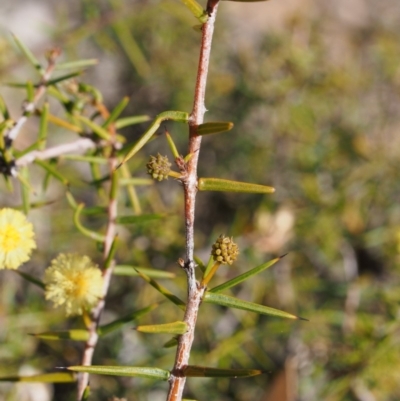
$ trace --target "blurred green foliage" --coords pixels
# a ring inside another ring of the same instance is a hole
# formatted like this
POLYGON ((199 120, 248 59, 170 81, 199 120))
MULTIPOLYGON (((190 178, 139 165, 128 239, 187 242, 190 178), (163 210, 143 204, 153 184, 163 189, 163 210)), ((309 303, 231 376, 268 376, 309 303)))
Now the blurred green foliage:
MULTIPOLYGON (((239 401, 266 400, 282 370, 297 377, 297 400, 355 401, 364 400, 395 401, 400 399, 400 310, 400 182, 397 169, 400 156, 400 25, 375 18, 360 27, 342 30, 340 40, 334 40, 324 28, 333 18, 327 13, 285 20, 281 32, 261 31, 257 41, 246 45, 229 41, 235 22, 223 16, 228 4, 222 4, 218 20, 207 99, 207 121, 220 120, 233 121, 236 127, 228 133, 204 138, 200 159, 200 175, 251 181, 277 188, 275 195, 199 194, 197 218, 197 253, 206 263, 212 242, 221 233, 234 236, 241 246, 241 258, 234 266, 218 271, 221 282, 285 252, 290 253, 260 279, 245 283, 233 293, 245 299, 288 310, 311 321, 295 323, 204 304, 201 309, 191 363, 226 367, 266 369, 267 375, 243 380, 188 379, 187 398, 239 401)), ((111 72, 88 73, 88 80, 107 92, 107 84, 115 88, 105 102, 112 109, 125 94, 132 97, 126 113, 155 115, 164 110, 191 110, 200 35, 190 27, 197 22, 179 2, 135 2, 86 0, 77 3, 67 15, 60 9, 58 26, 48 37, 65 50, 66 58, 95 57, 110 59, 111 72)), ((20 366, 28 363, 39 370, 78 363, 80 345, 37 340, 27 333, 76 327, 76 321, 65 322, 56 310, 42 312, 44 302, 40 291, 11 272, 2 272, 0 279, 0 361, 0 375, 17 372, 20 366)), ((169 213, 165 221, 131 226, 120 232, 122 244, 117 254, 117 262, 157 268, 177 273, 177 279, 164 284, 183 298, 185 277, 174 261, 183 256, 184 232, 180 191, 171 181, 138 190, 144 211, 151 213, 169 213)), ((23 270, 39 276, 57 251, 83 251, 99 257, 92 244, 73 231, 72 214, 55 187, 51 191, 54 203, 31 213, 38 231, 39 250, 23 270)), ((151 336, 135 332, 129 327, 100 341, 95 354, 95 364, 133 364, 170 369, 174 358, 174 349, 160 347, 171 338, 167 335, 151 336)), ((159 301, 161 296, 137 277, 116 277, 110 290, 104 322, 159 301)), ((148 380, 93 376, 91 384, 96 399, 103 400, 114 395, 132 400, 158 399, 167 386, 148 380)), ((154 152, 168 153, 167 143, 160 136, 129 163, 133 175, 145 177, 147 156, 154 152)), ((139 321, 144 325, 182 320, 181 309, 164 304, 139 321)), ((18 59, 5 38, 1 39, 1 81, 9 81, 18 59)), ((93 197, 76 177, 83 173, 78 164, 63 163, 61 167, 71 177, 73 190, 90 205, 93 197)), ((185 126, 168 126, 182 154, 186 151, 185 126)), ((74 385, 56 385, 54 400, 74 399, 74 385)), ((128 140, 138 139, 144 127, 125 130, 128 140)), ((15 400, 12 390, 0 386, 0 399, 15 400)), ((2 204, 13 203, 2 188, 2 204)), ((399 6, 394 11, 400 20, 399 6)))

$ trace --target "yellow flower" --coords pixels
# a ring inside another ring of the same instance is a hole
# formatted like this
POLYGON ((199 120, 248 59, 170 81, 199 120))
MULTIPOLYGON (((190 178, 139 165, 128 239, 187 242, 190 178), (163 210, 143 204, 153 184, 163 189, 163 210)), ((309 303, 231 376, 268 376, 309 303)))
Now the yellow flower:
POLYGON ((66 315, 82 314, 84 310, 89 310, 96 305, 103 295, 103 279, 101 271, 91 260, 89 257, 76 254, 60 254, 57 258, 53 259, 50 267, 47 268, 44 281, 46 286, 45 291, 45 298, 52 301, 55 307, 57 306, 64 305, 66 310, 66 315))
POLYGON ((20 265, 29 260, 32 249, 36 248, 36 244, 34 240, 34 236, 33 227, 31 223, 27 221, 26 217, 22 212, 8 208, 0 209, 0 269, 17 269, 20 265))

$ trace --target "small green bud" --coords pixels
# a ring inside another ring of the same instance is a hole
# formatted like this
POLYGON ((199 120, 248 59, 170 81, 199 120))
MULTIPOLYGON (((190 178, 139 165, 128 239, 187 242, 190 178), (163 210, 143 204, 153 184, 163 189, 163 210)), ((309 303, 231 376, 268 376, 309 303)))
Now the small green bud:
POLYGON ((159 154, 157 154, 157 157, 153 156, 151 156, 149 161, 146 165, 148 172, 152 177, 152 178, 156 180, 161 181, 165 179, 168 179, 168 175, 170 172, 171 162, 170 164, 167 156, 162 156, 159 154))
POLYGON ((211 254, 213 257, 214 261, 218 262, 222 264, 227 264, 232 265, 235 260, 236 260, 239 253, 238 245, 234 243, 232 238, 226 237, 222 234, 213 245, 211 254))

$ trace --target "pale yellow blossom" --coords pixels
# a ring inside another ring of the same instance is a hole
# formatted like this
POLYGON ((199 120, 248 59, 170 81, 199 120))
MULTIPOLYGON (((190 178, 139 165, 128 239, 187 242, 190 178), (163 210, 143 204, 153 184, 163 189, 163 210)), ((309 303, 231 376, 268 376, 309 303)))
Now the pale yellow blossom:
POLYGON ((34 240, 34 233, 32 224, 28 221, 26 217, 22 212, 9 208, 0 209, 0 269, 16 269, 30 258, 32 250, 36 248, 36 244, 34 240))
POLYGON ((103 293, 103 279, 101 271, 91 260, 89 257, 76 254, 61 254, 51 262, 51 266, 46 269, 44 282, 46 286, 45 293, 46 299, 52 301, 55 306, 64 306, 67 315, 73 315, 82 314, 84 310, 88 311, 94 307, 102 297, 103 293))

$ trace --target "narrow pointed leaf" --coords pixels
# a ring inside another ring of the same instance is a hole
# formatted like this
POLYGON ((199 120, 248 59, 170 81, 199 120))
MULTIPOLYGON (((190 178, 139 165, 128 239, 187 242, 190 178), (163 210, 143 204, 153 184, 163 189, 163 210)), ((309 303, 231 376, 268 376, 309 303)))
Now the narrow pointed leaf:
POLYGON ((125 127, 138 124, 149 121, 150 117, 147 115, 141 115, 137 116, 132 116, 119 119, 115 122, 115 126, 117 129, 121 129, 125 127))
POLYGON ((21 276, 21 277, 30 282, 33 284, 34 284, 42 289, 46 288, 45 287, 45 284, 41 281, 34 277, 26 273, 16 270, 14 271, 21 276))
POLYGON ((153 278, 170 279, 176 276, 174 273, 161 270, 157 269, 127 265, 117 265, 114 269, 113 274, 123 276, 139 276, 138 271, 145 274, 149 277, 153 278))
POLYGON ((200 4, 195 0, 181 0, 192 13, 203 25, 208 20, 208 16, 206 12, 200 4))
POLYGON ((262 264, 226 282, 210 290, 209 291, 213 293, 216 293, 232 287, 235 286, 251 277, 261 272, 270 267, 279 261, 282 257, 280 257, 267 262, 262 264))
POLYGON ((195 261, 197 265, 197 268, 198 266, 203 273, 204 273, 206 269, 206 267, 201 259, 195 255, 194 258, 195 261))
POLYGON ((121 178, 119 181, 120 185, 123 186, 130 185, 141 186, 145 186, 154 185, 154 180, 149 178, 121 178))
POLYGON ((184 311, 186 309, 186 305, 183 301, 173 294, 167 289, 145 274, 137 270, 139 275, 146 281, 151 285, 158 291, 168 299, 184 311))
POLYGON ((39 133, 38 137, 39 147, 40 150, 44 150, 46 145, 48 126, 49 105, 49 103, 45 102, 42 109, 40 121, 39 133))
POLYGON ((46 340, 62 340, 83 341, 87 341, 89 338, 89 333, 87 330, 75 329, 64 331, 51 331, 39 333, 30 333, 34 337, 46 340))
MULTIPOLYGON (((27 93, 27 100, 29 103, 33 101, 35 93, 33 84, 31 81, 27 81, 26 85, 27 93)), ((31 112, 24 111, 24 115, 31 115, 31 112)))
POLYGON ((203 277, 207 276, 210 272, 212 268, 214 265, 214 260, 212 254, 211 256, 210 254, 209 259, 207 263, 207 267, 206 265, 204 272, 203 277))
POLYGON ((98 64, 98 60, 96 59, 82 59, 84 60, 79 60, 71 62, 60 63, 56 64, 55 68, 56 70, 73 69, 84 68, 92 66, 98 64))
POLYGON ((207 292, 202 300, 207 303, 215 304, 227 307, 244 310, 260 314, 279 317, 293 319, 297 319, 306 320, 292 314, 269 307, 247 301, 241 300, 237 298, 226 295, 220 294, 216 294, 211 292, 207 292))
POLYGON ((176 322, 164 324, 152 325, 144 325, 138 326, 134 329, 140 332, 146 333, 159 334, 163 333, 172 334, 176 334, 180 335, 186 333, 187 331, 187 325, 185 322, 181 321, 176 321, 176 322))
POLYGON ((66 154, 59 157, 62 159, 65 159, 82 162, 92 163, 104 165, 108 163, 108 161, 106 158, 93 156, 74 155, 70 154, 66 154))
POLYGON ((168 111, 161 113, 157 116, 153 122, 147 130, 130 150, 121 163, 122 164, 126 163, 133 156, 147 143, 157 130, 162 122, 166 120, 171 120, 179 122, 187 122, 189 119, 189 114, 185 112, 179 111, 168 111))
POLYGON ((130 98, 126 96, 117 105, 112 111, 107 119, 102 126, 102 127, 106 129, 109 125, 115 121, 126 107, 129 102, 130 98))
POLYGON ((90 392, 90 387, 91 386, 87 385, 82 395, 82 397, 80 401, 87 401, 89 400, 90 392))
POLYGON ((265 373, 261 370, 255 369, 224 369, 207 367, 191 365, 187 365, 183 370, 183 375, 186 377, 213 377, 236 378, 241 378, 254 376, 259 375, 265 373))
POLYGON ((163 348, 171 348, 177 346, 178 342, 178 337, 176 337, 178 336, 174 337, 168 341, 163 345, 163 348))
POLYGON ((3 117, 5 121, 9 120, 10 118, 10 114, 8 110, 7 106, 2 96, 0 96, 0 113, 3 117))
POLYGON ((170 373, 169 371, 157 368, 147 367, 139 367, 117 366, 71 366, 66 369, 79 372, 85 372, 93 374, 108 375, 122 376, 129 377, 137 377, 152 378, 161 380, 165 381, 169 379, 170 373))
POLYGON ((40 63, 29 49, 21 42, 17 36, 13 35, 12 35, 15 42, 20 50, 30 62, 34 67, 37 70, 41 73, 45 72, 44 71, 43 68, 40 63))
POLYGON ((48 117, 48 121, 55 125, 59 126, 66 129, 80 134, 83 133, 83 129, 80 127, 62 119, 51 114, 49 114, 48 117))
POLYGON ((75 118, 76 118, 80 121, 86 125, 96 134, 101 138, 106 140, 110 140, 111 138, 111 134, 105 129, 89 119, 85 117, 80 115, 76 115, 75 118))
POLYGON ((68 180, 61 174, 59 173, 55 167, 53 167, 50 163, 44 162, 46 161, 36 159, 34 163, 45 169, 50 176, 52 176, 62 183, 63 185, 68 186, 69 184, 68 180))
POLYGON ((103 242, 104 242, 105 238, 105 236, 94 231, 90 230, 83 226, 80 220, 80 216, 82 211, 84 207, 84 204, 79 204, 75 211, 73 220, 75 225, 80 232, 84 235, 96 241, 103 242))
POLYGON ((234 124, 231 122, 210 122, 199 125, 197 129, 197 134, 200 135, 204 135, 215 134, 224 132, 229 131, 233 128, 234 124))
POLYGON ((112 264, 112 263, 114 260, 114 258, 118 243, 118 234, 116 234, 111 245, 111 247, 108 254, 106 259, 104 263, 104 270, 108 269, 112 264))
POLYGON ((81 75, 83 73, 80 71, 76 71, 78 72, 73 72, 56 78, 46 81, 46 86, 50 86, 55 85, 59 83, 81 75))
POLYGON ((198 189, 201 191, 218 191, 233 192, 256 193, 272 193, 276 190, 272 187, 256 184, 228 180, 216 178, 200 178, 198 181, 198 189))
POLYGON ((103 336, 109 333, 117 330, 129 323, 131 323, 140 317, 150 312, 160 305, 157 303, 136 311, 130 314, 105 325, 100 326, 97 331, 100 336, 103 336))
POLYGON ((68 372, 57 372, 53 373, 41 374, 29 376, 16 376, 0 377, 0 382, 32 382, 53 383, 60 383, 75 382, 76 380, 74 377, 74 375, 68 372))
POLYGON ((145 223, 149 221, 155 220, 159 220, 166 217, 166 215, 164 214, 144 214, 142 215, 118 216, 116 219, 116 223, 119 224, 123 225, 130 224, 136 224, 145 223))
POLYGON ((166 130, 165 134, 168 142, 168 144, 173 155, 175 159, 179 158, 180 156, 176 146, 172 138, 172 137, 167 130, 166 130))
POLYGON ((22 200, 23 210, 26 215, 29 213, 30 205, 30 189, 29 185, 24 184, 27 183, 29 184, 29 171, 27 166, 25 166, 20 169, 19 174, 21 186, 21 194, 22 200))

